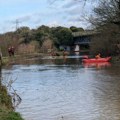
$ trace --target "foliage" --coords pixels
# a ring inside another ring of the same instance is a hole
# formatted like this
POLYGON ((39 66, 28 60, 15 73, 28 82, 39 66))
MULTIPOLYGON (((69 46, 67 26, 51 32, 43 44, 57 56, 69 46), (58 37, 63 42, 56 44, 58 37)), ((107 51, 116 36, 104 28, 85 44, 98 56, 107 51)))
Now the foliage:
POLYGON ((12 102, 10 101, 12 101, 10 96, 9 96, 5 87, 0 85, 0 120, 23 120, 20 115, 20 114, 13 111, 12 102))
POLYGON ((18 47, 19 41, 18 37, 15 32, 7 32, 9 33, 5 33, 1 35, 0 36, 0 46, 3 56, 7 56, 8 55, 8 51, 7 51, 9 46, 14 46, 16 49, 17 45, 18 47))
POLYGON ((0 120, 24 120, 20 117, 22 116, 18 113, 13 111, 14 109, 12 103, 12 99, 10 95, 9 95, 6 87, 1 84, 1 75, 0 78, 0 120))
POLYGON ((13 111, 9 111, 1 109, 0 110, 0 120, 22 120, 24 119, 20 117, 22 116, 18 113, 13 111))
POLYGON ((48 26, 43 25, 37 28, 39 29, 36 30, 43 30, 45 34, 46 33, 50 33, 51 30, 50 29, 48 26))
POLYGON ((95 7, 93 11, 94 13, 90 18, 89 20, 92 24, 93 25, 96 27, 102 26, 109 23, 113 23, 117 21, 120 21, 120 1, 118 0, 107 0, 109 1, 104 0, 100 0, 99 3, 99 4, 96 8, 95 7))
POLYGON ((80 32, 85 30, 82 28, 78 28, 74 26, 71 26, 70 29, 72 32, 80 32))
MULTIPOLYGON (((12 108, 12 106, 11 97, 9 96, 5 87, 0 85, 0 105, 4 105, 3 104, 8 108, 10 108, 8 109, 12 108)), ((1 81, 0 80, 0 82, 1 82, 1 81)))
POLYGON ((105 55, 115 55, 120 54, 120 48, 116 46, 119 44, 120 44, 120 26, 120 0, 111 0, 105 1, 107 0, 103 0, 99 2, 99 7, 98 5, 95 9, 94 7, 94 12, 93 16, 89 17, 91 18, 89 19, 93 26, 94 25, 96 29, 96 30, 100 32, 102 34, 98 37, 99 36, 95 37, 95 38, 91 44, 91 52, 93 53, 97 52, 98 53, 100 52, 105 55))
POLYGON ((54 28, 52 31, 52 32, 54 39, 54 43, 56 46, 65 45, 71 45, 73 42, 73 38, 71 30, 68 28, 60 27, 56 27, 58 28, 54 28))
POLYGON ((120 34, 118 34, 119 28, 117 25, 110 24, 105 26, 104 26, 100 32, 101 33, 94 37, 94 39, 92 41, 90 47, 91 45, 91 52, 92 54, 96 54, 100 53, 104 56, 115 55, 117 55, 120 50, 120 48, 116 47, 118 46, 116 45, 120 43, 120 39, 118 38, 120 38, 120 34))
POLYGON ((15 31, 14 32, 10 32, 3 34, 0 35, 0 47, 3 54, 3 56, 7 56, 8 54, 8 47, 10 46, 14 46, 15 48, 15 53, 19 53, 19 49, 20 47, 18 46, 21 46, 25 44, 27 45, 31 44, 32 41, 35 41, 36 43, 37 48, 36 50, 38 51, 42 49, 41 48, 43 44, 46 40, 50 39, 53 44, 53 48, 56 47, 58 48, 60 45, 71 45, 73 42, 73 38, 71 29, 75 29, 74 28, 78 31, 83 31, 83 29, 81 28, 74 27, 68 28, 60 26, 58 27, 53 27, 51 28, 47 26, 43 25, 41 26, 40 26, 36 29, 30 29, 29 27, 25 26, 21 27, 15 31), (39 47, 39 50, 38 49, 39 47))
POLYGON ((33 38, 32 39, 36 41, 38 41, 38 42, 40 46, 41 47, 44 41, 45 40, 47 40, 45 39, 51 36, 51 32, 49 31, 51 31, 49 27, 47 26, 41 25, 43 26, 38 27, 36 30, 35 29, 33 33, 32 31, 33 35, 33 38))
POLYGON ((31 40, 31 32, 29 28, 30 27, 23 27, 19 28, 16 32, 16 34, 19 34, 19 36, 22 40, 21 43, 25 43, 26 44, 30 42, 31 40))

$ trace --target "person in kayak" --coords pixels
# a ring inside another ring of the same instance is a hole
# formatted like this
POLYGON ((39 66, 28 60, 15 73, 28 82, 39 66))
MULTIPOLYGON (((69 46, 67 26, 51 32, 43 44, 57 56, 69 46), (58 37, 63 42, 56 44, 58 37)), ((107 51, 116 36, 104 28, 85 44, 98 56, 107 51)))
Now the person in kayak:
POLYGON ((96 55, 95 58, 97 59, 101 58, 101 54, 100 53, 96 55))

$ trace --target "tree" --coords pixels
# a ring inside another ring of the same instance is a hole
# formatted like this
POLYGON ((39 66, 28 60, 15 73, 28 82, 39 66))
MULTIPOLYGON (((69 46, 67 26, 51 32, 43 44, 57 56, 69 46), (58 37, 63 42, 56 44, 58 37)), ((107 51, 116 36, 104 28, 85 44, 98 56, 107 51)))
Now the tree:
POLYGON ((119 4, 120 4, 119 2, 120 0, 111 0, 105 1, 107 0, 102 0, 101 2, 100 0, 98 7, 94 8, 93 12, 95 13, 92 15, 91 16, 89 19, 89 20, 92 24, 93 25, 96 27, 99 27, 103 26, 107 24, 112 24, 118 21, 120 21, 120 10, 119 6, 120 8, 119 4))
POLYGON ((38 31, 34 32, 34 39, 39 42, 39 44, 41 47, 44 39, 44 35, 45 35, 44 31, 40 30, 36 30, 38 31))
POLYGON ((31 37, 29 36, 31 36, 30 32, 31 34, 30 28, 25 26, 26 27, 22 27, 16 30, 18 31, 15 32, 19 33, 19 35, 22 39, 22 43, 25 43, 26 44, 30 42, 31 41, 31 37))
POLYGON ((58 27, 56 28, 52 28, 52 31, 54 32, 52 32, 54 40, 54 44, 57 46, 64 45, 71 45, 73 42, 73 38, 71 30, 68 28, 62 27, 58 27))
POLYGON ((46 41, 46 38, 50 38, 52 35, 51 34, 51 29, 47 26, 43 25, 39 27, 38 26, 37 30, 36 30, 32 33, 34 34, 33 37, 34 35, 34 40, 38 41, 40 46, 42 46, 42 45, 45 39, 46 41))
POLYGON ((108 0, 110 1, 102 0, 104 1, 100 1, 99 6, 95 8, 94 9, 94 13, 92 17, 91 15, 90 21, 96 28, 101 34, 98 38, 97 36, 96 39, 92 42, 91 47, 92 52, 95 53, 94 51, 101 52, 104 54, 108 54, 108 53, 113 55, 120 54, 120 48, 118 47, 117 47, 120 42, 120 31, 119 33, 120 29, 120 24, 117 23, 120 23, 120 0, 108 0))
POLYGON ((45 34, 46 33, 50 33, 51 31, 51 29, 47 26, 43 25, 39 27, 38 26, 37 30, 43 30, 45 34))
POLYGON ((90 46, 91 54, 95 54, 93 55, 100 53, 102 54, 102 56, 117 55, 120 50, 117 48, 117 44, 119 43, 119 33, 118 35, 119 28, 118 26, 113 24, 108 24, 110 25, 107 25, 103 27, 102 28, 100 32, 100 34, 99 34, 93 38, 91 43, 90 46))
POLYGON ((78 28, 74 26, 71 26, 70 29, 72 32, 80 32, 85 30, 82 28, 78 28))

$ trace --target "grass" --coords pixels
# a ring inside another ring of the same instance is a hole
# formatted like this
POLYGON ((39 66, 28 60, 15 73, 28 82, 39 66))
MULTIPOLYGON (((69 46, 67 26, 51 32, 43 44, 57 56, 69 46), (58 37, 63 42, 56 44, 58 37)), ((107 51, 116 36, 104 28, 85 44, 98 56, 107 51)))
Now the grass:
POLYGON ((39 53, 35 53, 33 54, 24 54, 12 56, 10 57, 11 56, 6 56, 2 57, 2 65, 5 66, 15 63, 19 61, 24 60, 30 58, 40 57, 44 55, 45 54, 39 53))
POLYGON ((3 105, 7 107, 5 108, 11 109, 12 108, 12 104, 10 95, 8 95, 6 88, 4 86, 0 86, 0 105, 3 105))
POLYGON ((11 96, 7 93, 7 91, 5 87, 0 85, 0 120, 23 120, 23 119, 19 113, 15 112, 14 111, 11 100, 11 96))
POLYGON ((18 113, 13 111, 10 111, 6 109, 6 111, 3 107, 2 110, 0 107, 0 120, 22 120, 24 119, 20 117, 22 116, 18 113))

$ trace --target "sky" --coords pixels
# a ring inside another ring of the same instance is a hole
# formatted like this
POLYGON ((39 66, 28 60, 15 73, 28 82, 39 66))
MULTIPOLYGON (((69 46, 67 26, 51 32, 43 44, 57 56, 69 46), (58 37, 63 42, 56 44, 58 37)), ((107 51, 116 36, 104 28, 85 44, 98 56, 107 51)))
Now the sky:
POLYGON ((92 8, 97 4, 89 2, 86 2, 85 6, 84 3, 71 0, 29 0, 0 0, 0 33, 2 33, 16 30, 16 26, 18 28, 24 26, 26 26, 30 28, 31 29, 35 29, 42 25, 46 25, 50 27, 62 26, 69 27, 71 26, 82 27, 85 29, 89 28, 90 24, 84 20, 83 19, 87 16, 91 14, 92 10, 92 8))

